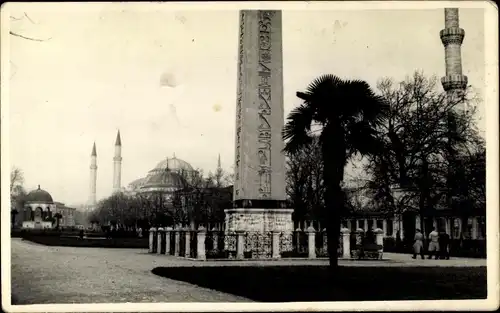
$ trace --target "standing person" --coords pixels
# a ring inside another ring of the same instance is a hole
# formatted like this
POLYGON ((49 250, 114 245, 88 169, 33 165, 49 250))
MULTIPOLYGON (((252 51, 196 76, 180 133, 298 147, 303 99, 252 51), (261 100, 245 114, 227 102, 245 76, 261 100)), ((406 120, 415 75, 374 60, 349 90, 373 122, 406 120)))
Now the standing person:
POLYGON ((440 258, 443 259, 449 260, 450 256, 449 249, 450 240, 450 236, 447 234, 445 230, 442 230, 439 235, 439 244, 441 253, 440 254, 440 258))
POLYGON ((420 255, 422 259, 425 259, 424 255, 423 240, 423 235, 420 230, 421 229, 416 229, 415 238, 414 236, 413 253, 413 257, 411 258, 416 259, 418 254, 419 255, 420 255))
POLYGON ((430 239, 428 250, 429 254, 428 259, 432 259, 432 257, 434 254, 436 261, 439 257, 439 234, 436 229, 435 227, 431 233, 429 233, 429 241, 430 239))

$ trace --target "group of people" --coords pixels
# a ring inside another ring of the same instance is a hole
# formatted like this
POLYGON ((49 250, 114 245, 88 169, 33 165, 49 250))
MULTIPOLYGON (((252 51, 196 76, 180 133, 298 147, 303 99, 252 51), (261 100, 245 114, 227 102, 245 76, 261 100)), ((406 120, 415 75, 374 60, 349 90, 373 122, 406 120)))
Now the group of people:
MULTIPOLYGON (((433 257, 437 260, 438 259, 445 259, 449 260, 450 256, 450 236, 443 230, 439 231, 435 228, 432 232, 429 233, 429 244, 427 249, 428 253, 428 259, 432 259, 433 257)), ((416 259, 419 254, 423 260, 425 258, 424 243, 424 236, 420 229, 416 229, 414 240, 413 249, 413 259, 416 259)))

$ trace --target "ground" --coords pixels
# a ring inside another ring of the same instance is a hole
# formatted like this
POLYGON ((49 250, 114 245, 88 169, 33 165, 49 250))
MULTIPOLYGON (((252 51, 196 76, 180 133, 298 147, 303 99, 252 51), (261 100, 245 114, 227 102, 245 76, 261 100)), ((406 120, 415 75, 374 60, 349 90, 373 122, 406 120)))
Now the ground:
POLYGON ((146 250, 126 249, 79 248, 67 247, 50 247, 24 241, 20 239, 11 239, 12 249, 12 286, 13 304, 85 303, 128 302, 224 302, 251 301, 244 298, 200 287, 184 282, 167 279, 154 275, 151 271, 154 267, 165 265, 158 256, 148 255, 146 250))
POLYGON ((344 275, 339 289, 323 288, 333 283, 324 276, 326 260, 234 261, 196 261, 162 255, 153 255, 142 249, 114 249, 59 247, 49 247, 12 238, 12 284, 13 304, 81 303, 118 302, 190 302, 285 301, 303 299, 315 300, 358 299, 364 293, 367 299, 379 295, 389 299, 395 291, 406 292, 405 299, 431 298, 437 289, 444 295, 454 295, 458 298, 484 297, 486 293, 486 275, 485 260, 411 260, 408 255, 384 254, 390 261, 340 261, 344 275), (159 267, 168 268, 160 271, 166 278, 153 274, 152 270, 159 267))

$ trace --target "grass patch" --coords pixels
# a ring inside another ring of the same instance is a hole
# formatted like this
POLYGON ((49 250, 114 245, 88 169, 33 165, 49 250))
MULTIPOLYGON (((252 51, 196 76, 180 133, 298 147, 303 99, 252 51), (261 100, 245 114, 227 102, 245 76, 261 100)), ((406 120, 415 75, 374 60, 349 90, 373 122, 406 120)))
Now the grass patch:
POLYGON ((185 282, 262 302, 321 301, 431 300, 454 299, 485 299, 487 295, 486 274, 486 267, 341 267, 338 275, 334 278, 330 277, 327 266, 264 266, 260 267, 240 266, 218 266, 216 267, 158 267, 151 270, 154 274, 171 279, 185 282))

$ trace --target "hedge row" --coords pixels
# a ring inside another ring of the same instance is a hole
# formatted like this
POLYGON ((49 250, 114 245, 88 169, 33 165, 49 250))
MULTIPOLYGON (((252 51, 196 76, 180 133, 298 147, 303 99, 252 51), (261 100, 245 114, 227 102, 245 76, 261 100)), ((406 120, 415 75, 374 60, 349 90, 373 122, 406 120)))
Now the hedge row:
POLYGON ((128 238, 106 239, 93 239, 87 238, 81 239, 77 237, 68 237, 46 236, 37 236, 25 235, 22 239, 31 241, 37 243, 49 246, 60 246, 83 247, 115 248, 129 248, 148 249, 149 245, 148 238, 128 238))
MULTIPOLYGON (((15 229, 11 231, 11 237, 16 238, 21 238, 26 235, 33 236, 41 236, 70 237, 76 237, 80 236, 81 230, 66 230, 44 229, 15 229)), ((118 238, 137 238, 137 232, 131 232, 117 231, 111 233, 111 236, 118 238)), ((84 231, 84 236, 91 238, 102 237, 107 237, 107 233, 102 231, 84 231)))

